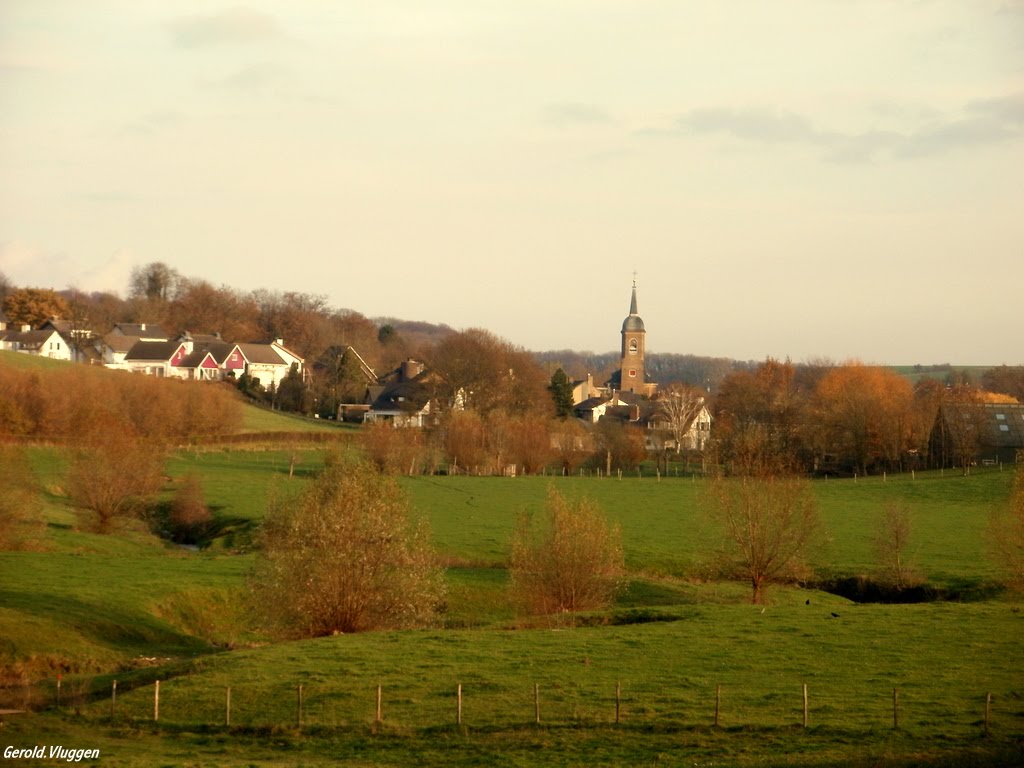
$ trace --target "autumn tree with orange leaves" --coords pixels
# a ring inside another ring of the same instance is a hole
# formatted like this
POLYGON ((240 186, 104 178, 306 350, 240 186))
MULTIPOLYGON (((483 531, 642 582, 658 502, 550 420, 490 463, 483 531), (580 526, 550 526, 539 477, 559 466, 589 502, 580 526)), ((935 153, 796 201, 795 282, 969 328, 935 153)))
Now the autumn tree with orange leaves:
POLYGON ((885 368, 851 362, 832 369, 821 379, 814 394, 814 412, 828 446, 847 460, 862 474, 879 465, 899 470, 910 444, 913 422, 913 389, 907 379, 885 368))

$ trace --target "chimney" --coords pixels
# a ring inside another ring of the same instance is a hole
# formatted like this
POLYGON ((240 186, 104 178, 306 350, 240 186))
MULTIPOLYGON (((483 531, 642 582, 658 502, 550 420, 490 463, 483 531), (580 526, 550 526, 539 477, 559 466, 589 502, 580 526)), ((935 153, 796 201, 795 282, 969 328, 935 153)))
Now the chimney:
POLYGON ((424 368, 423 364, 410 358, 402 363, 400 377, 402 381, 408 381, 414 378, 423 372, 424 368))

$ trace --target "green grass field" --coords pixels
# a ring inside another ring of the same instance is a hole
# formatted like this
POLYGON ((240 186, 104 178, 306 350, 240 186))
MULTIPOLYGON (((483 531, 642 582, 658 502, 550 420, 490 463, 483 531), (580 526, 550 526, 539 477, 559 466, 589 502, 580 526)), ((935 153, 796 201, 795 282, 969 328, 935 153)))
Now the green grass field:
POLYGON ((103 765, 485 765, 997 765, 1024 761, 1024 617, 1021 600, 992 587, 999 575, 985 553, 984 530, 990 510, 1007 498, 1012 472, 991 470, 964 477, 952 473, 814 482, 829 536, 815 563, 823 577, 870 575, 874 568, 870 539, 886 502, 902 500, 913 509, 915 563, 932 585, 986 599, 906 605, 857 604, 819 590, 777 586, 765 607, 750 605, 747 585, 706 579, 711 528, 702 511, 703 481, 684 478, 415 477, 400 480, 416 513, 426 516, 448 572, 448 599, 441 626, 432 630, 365 634, 269 645, 247 621, 243 600, 253 532, 271 495, 294 493, 322 464, 322 453, 304 451, 289 480, 292 451, 213 451, 176 454, 167 465, 170 478, 197 472, 217 521, 218 539, 201 552, 168 545, 137 524, 105 537, 82 531, 61 489, 63 461, 58 450, 38 448, 30 456, 41 485, 48 529, 34 551, 0 553, 0 659, 10 681, 37 679, 37 686, 8 686, 1 709, 50 702, 50 709, 7 718, 5 745, 55 744, 101 750, 103 765), (507 597, 504 565, 516 517, 540 508, 551 486, 568 495, 588 495, 621 527, 631 582, 610 611, 555 621, 522 620, 507 597), (161 679, 160 723, 152 723, 154 680, 161 679), (384 722, 373 726, 376 686, 382 686, 384 722), (455 690, 463 684, 463 727, 455 726, 455 690), (802 685, 809 690, 809 728, 802 729, 802 685), (63 707, 53 708, 57 672, 63 672, 63 707), (989 737, 984 737, 985 697, 993 694, 989 737), (232 689, 232 725, 225 728, 225 689, 232 689), (112 680, 119 683, 116 717, 109 716, 112 680), (297 685, 303 685, 303 726, 297 726, 297 685), (893 729, 893 689, 899 689, 899 730, 893 729), (534 685, 539 686, 541 724, 535 724, 534 685), (615 724, 615 685, 621 685, 620 722, 615 724), (719 684, 721 728, 712 728, 719 684))

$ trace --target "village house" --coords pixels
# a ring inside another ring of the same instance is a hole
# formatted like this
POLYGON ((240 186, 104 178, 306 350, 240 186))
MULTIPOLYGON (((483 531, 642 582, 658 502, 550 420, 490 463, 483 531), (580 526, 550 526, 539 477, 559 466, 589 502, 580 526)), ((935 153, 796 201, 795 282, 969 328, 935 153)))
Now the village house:
POLYGON ((436 423, 438 411, 431 389, 432 373, 421 363, 409 358, 395 369, 379 379, 378 383, 370 386, 368 390, 369 407, 364 417, 364 423, 388 422, 397 427, 422 428, 436 423))
POLYGON ((303 358, 285 347, 281 338, 269 343, 232 343, 223 341, 218 334, 205 335, 185 333, 173 339, 154 338, 165 334, 158 326, 120 324, 102 339, 100 348, 102 361, 107 367, 150 375, 191 380, 217 380, 240 377, 244 373, 268 390, 278 387, 294 364, 299 373, 303 372, 303 358))
POLYGON ((0 330, 0 349, 34 355, 59 360, 70 361, 72 357, 72 348, 56 329, 51 327, 44 330, 32 330, 27 327, 17 330, 0 330))

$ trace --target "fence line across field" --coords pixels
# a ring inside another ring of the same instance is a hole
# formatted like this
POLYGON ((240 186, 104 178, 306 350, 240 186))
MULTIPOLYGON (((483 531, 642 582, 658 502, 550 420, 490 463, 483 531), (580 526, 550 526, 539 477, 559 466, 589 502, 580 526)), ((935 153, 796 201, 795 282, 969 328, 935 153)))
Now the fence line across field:
MULTIPOLYGON (((136 695, 129 701, 114 679, 109 690, 109 718, 181 725, 237 727, 281 726, 359 728, 371 720, 375 731, 392 722, 407 727, 437 727, 447 722, 462 727, 517 727, 527 723, 550 727, 568 724, 590 726, 664 723, 673 726, 747 727, 824 726, 872 730, 888 720, 894 730, 913 729, 913 714, 923 723, 940 716, 956 717, 949 706, 932 698, 914 704, 898 687, 886 688, 868 702, 833 688, 803 684, 791 688, 754 691, 721 685, 687 688, 685 701, 679 698, 680 689, 661 690, 647 685, 629 692, 619 680, 602 692, 592 685, 587 691, 569 689, 556 683, 527 683, 518 691, 493 692, 485 683, 476 688, 458 681, 448 690, 437 689, 416 700, 398 686, 359 691, 306 683, 265 687, 232 685, 214 688, 178 687, 173 679, 151 683, 151 713, 140 709, 147 686, 135 687, 136 695), (293 716, 287 718, 284 692, 291 690, 293 716), (361 698, 366 708, 357 706, 361 698)), ((958 710, 962 717, 974 710, 976 718, 962 722, 964 730, 979 730, 987 737, 995 730, 995 696, 990 692, 960 697, 971 706, 958 710)), ((68 708, 68 695, 55 702, 58 708, 68 708)), ((95 711, 104 711, 105 705, 94 697, 95 711)))

